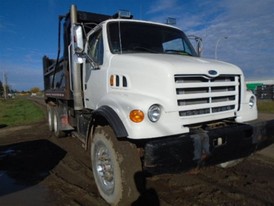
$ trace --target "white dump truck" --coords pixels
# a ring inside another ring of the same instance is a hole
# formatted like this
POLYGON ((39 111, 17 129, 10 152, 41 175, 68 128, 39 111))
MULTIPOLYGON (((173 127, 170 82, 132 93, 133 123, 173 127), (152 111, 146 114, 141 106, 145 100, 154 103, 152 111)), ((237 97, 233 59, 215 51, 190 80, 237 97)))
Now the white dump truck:
POLYGON ((240 68, 228 63, 199 57, 185 34, 180 29, 170 25, 138 20, 134 20, 129 12, 121 11, 112 16, 81 11, 77 11, 76 5, 72 5, 68 14, 59 17, 59 39, 58 54, 56 59, 51 59, 44 55, 43 59, 45 98, 47 105, 49 128, 57 138, 69 134, 80 139, 84 148, 90 152, 92 169, 98 189, 102 197, 111 205, 128 205, 138 198, 138 174, 156 174, 166 172, 184 171, 188 169, 231 161, 245 157, 254 152, 258 142, 254 134, 254 126, 244 123, 257 118, 256 98, 251 92, 246 90, 244 75, 240 68), (64 45, 62 50, 59 45, 64 45))

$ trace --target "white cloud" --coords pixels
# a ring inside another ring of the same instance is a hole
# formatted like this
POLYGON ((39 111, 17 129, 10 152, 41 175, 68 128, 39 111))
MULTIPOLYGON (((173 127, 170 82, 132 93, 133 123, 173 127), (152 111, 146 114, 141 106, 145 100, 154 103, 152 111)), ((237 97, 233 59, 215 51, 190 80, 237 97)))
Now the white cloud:
POLYGON ((216 43, 221 38, 217 48, 217 52, 219 59, 227 61, 237 65, 241 67, 248 78, 255 77, 253 76, 262 77, 268 76, 274 79, 274 23, 273 25, 274 14, 273 10, 274 6, 274 0, 256 1, 242 0, 238 1, 222 0, 217 2, 207 1, 195 1, 183 9, 177 20, 177 26, 183 29, 188 34, 195 34, 202 37, 204 42, 204 57, 214 58, 216 43), (230 37, 227 39, 221 39, 226 36, 230 37))
POLYGON ((153 4, 149 9, 147 13, 151 14, 152 13, 165 12, 167 10, 172 9, 176 9, 177 7, 177 1, 175 0, 168 0, 170 1, 164 0, 158 0, 157 2, 153 3, 153 4))
MULTIPOLYGON (((6 20, 5 17, 1 16, 0 17, 0 33, 9 33, 16 34, 16 27, 12 22, 11 24, 10 20, 6 20)), ((0 40, 1 42, 1 38, 0 40)))

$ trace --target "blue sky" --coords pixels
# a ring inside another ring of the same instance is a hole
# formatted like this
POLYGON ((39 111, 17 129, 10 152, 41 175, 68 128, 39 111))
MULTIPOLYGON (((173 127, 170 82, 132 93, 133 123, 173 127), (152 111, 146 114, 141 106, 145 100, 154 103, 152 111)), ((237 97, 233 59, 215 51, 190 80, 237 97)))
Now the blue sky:
POLYGON ((67 13, 72 3, 77 5, 78 9, 92 12, 113 15, 118 9, 126 9, 131 11, 136 19, 155 21, 164 23, 167 17, 173 17, 177 19, 177 26, 183 30, 187 35, 194 34, 203 37, 204 47, 202 56, 208 58, 214 58, 216 44, 219 39, 217 54, 218 59, 235 64, 242 68, 245 74, 247 80, 274 79, 274 0, 239 0, 235 1, 227 0, 154 0, 147 1, 143 0, 45 0, 0 0, 0 80, 2 81, 3 72, 7 73, 8 83, 13 89, 25 91, 37 86, 43 89, 42 65, 42 56, 46 55, 52 58, 56 58, 57 52, 57 37, 58 23, 57 19, 58 15, 63 15, 67 13))

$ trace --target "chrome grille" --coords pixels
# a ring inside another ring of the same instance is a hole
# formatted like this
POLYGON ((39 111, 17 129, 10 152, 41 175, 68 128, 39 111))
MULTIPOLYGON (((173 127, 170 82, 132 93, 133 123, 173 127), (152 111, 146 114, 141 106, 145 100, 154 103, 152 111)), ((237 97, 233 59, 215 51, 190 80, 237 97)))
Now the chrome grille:
POLYGON ((238 107, 239 91, 239 76, 231 75, 222 75, 214 78, 210 78, 206 76, 198 75, 200 76, 195 76, 175 75, 176 92, 177 96, 177 102, 179 109, 179 114, 181 118, 188 117, 192 116, 197 117, 204 115, 225 113, 226 112, 236 111, 238 107))

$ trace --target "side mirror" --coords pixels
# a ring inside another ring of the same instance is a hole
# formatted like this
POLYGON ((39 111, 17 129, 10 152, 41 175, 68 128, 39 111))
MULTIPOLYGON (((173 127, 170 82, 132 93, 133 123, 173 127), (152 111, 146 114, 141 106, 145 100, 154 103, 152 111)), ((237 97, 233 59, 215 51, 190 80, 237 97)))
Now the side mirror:
POLYGON ((191 42, 193 46, 196 45, 196 52, 199 57, 201 57, 201 54, 203 50, 203 43, 202 38, 194 35, 189 35, 188 37, 191 42))
POLYGON ((73 27, 73 34, 74 52, 77 54, 82 53, 84 50, 83 33, 83 31, 81 26, 77 26, 77 25, 73 27))
POLYGON ((199 39, 196 39, 197 47, 196 51, 197 49, 197 52, 198 56, 201 57, 201 54, 203 50, 203 43, 201 38, 197 38, 199 39))

